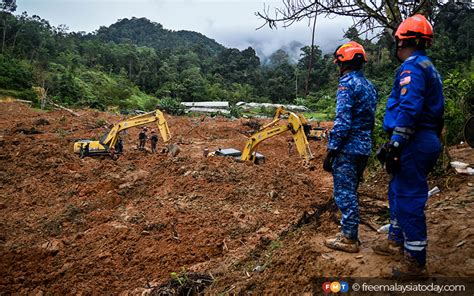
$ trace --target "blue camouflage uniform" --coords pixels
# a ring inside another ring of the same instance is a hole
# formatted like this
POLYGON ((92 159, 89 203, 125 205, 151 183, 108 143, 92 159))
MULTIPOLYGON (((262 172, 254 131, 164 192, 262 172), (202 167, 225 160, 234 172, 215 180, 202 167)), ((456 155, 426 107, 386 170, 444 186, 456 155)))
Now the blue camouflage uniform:
POLYGON ((340 79, 337 93, 336 118, 329 138, 328 149, 337 151, 332 167, 334 186, 334 199, 342 214, 341 225, 343 234, 350 239, 358 239, 358 225, 360 221, 359 216, 357 190, 360 179, 367 163, 368 157, 371 153, 372 142, 371 137, 375 119, 375 113, 378 96, 374 86, 366 79, 361 71, 353 71, 343 75, 340 79))
POLYGON ((426 265, 427 232, 424 211, 428 193, 427 176, 434 166, 441 150, 441 146, 438 135, 443 127, 444 98, 441 79, 439 74, 432 63, 423 51, 415 51, 409 58, 405 60, 396 74, 395 81, 387 103, 383 127, 385 131, 391 134, 391 141, 399 143, 402 148, 401 157, 401 170, 392 175, 388 192, 391 221, 389 233, 389 239, 399 244, 403 244, 405 251, 421 265, 426 265))

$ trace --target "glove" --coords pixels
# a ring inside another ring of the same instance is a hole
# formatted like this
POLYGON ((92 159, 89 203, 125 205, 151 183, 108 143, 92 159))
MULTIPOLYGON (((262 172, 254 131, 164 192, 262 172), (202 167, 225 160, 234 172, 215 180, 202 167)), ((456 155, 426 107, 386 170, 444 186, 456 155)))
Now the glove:
POLYGON ((335 157, 337 153, 336 150, 328 150, 328 151, 325 158, 323 162, 323 169, 328 172, 332 172, 332 165, 334 161, 335 157))
POLYGON ((398 173, 401 169, 401 155, 402 149, 399 142, 391 141, 383 145, 386 146, 385 163, 385 168, 387 172, 387 173, 391 174, 398 173))
POLYGON ((386 159, 388 147, 388 143, 386 143, 382 145, 377 149, 376 154, 377 159, 378 159, 383 167, 384 167, 386 159))

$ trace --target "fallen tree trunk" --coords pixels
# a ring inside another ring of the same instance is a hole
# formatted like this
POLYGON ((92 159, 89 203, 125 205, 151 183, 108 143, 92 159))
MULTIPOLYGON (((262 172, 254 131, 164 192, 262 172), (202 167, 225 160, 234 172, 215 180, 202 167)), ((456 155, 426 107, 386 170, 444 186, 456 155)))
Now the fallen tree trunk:
POLYGON ((5 97, 7 98, 2 98, 1 97, 0 102, 18 102, 30 104, 34 103, 32 101, 19 99, 14 98, 10 97, 5 97))
POLYGON ((81 115, 77 113, 72 110, 55 103, 51 101, 48 101, 48 103, 55 107, 60 108, 58 109, 64 110, 68 112, 77 117, 78 117, 81 115))

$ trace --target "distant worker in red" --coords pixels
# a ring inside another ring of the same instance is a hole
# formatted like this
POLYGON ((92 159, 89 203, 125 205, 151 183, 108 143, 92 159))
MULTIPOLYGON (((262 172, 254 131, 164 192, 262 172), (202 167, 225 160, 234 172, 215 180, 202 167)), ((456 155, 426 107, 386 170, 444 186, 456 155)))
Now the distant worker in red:
POLYGON ((158 137, 156 133, 156 131, 157 130, 153 129, 151 131, 150 143, 151 141, 151 149, 152 153, 155 153, 156 151, 156 149, 158 141, 158 137))
POLYGON ((148 137, 147 132, 147 127, 143 127, 143 128, 139 134, 139 150, 143 150, 145 149, 145 145, 148 137))

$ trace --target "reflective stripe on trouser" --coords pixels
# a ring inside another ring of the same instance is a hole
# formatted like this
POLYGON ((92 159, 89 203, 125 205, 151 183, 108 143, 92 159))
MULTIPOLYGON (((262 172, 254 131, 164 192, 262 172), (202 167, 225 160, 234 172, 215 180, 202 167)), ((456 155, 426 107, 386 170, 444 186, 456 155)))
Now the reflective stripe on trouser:
POLYGON ((401 171, 393 176, 389 185, 389 200, 391 220, 391 225, 389 233, 389 239, 399 243, 403 242, 405 251, 421 265, 426 265, 426 255, 427 237, 426 220, 424 212, 428 191, 427 176, 434 166, 438 157, 440 149, 439 141, 435 133, 430 131, 423 131, 416 133, 403 150, 401 158, 402 166, 401 171))
POLYGON ((404 248, 409 250, 412 251, 421 251, 425 249, 427 244, 427 242, 426 240, 422 241, 410 241, 406 240, 404 244, 404 248))
POLYGON ((403 244, 404 238, 403 240, 403 235, 402 230, 397 220, 396 211, 395 213, 396 205, 395 194, 393 190, 393 182, 389 182, 388 193, 389 204, 390 218, 390 225, 388 239, 394 242, 399 245, 403 244))
POLYGON ((341 232, 347 237, 354 240, 358 238, 358 226, 360 222, 359 215, 357 190, 359 182, 367 163, 368 157, 366 156, 340 153, 334 158, 333 166, 334 196, 335 202, 342 214, 341 222, 341 232))

